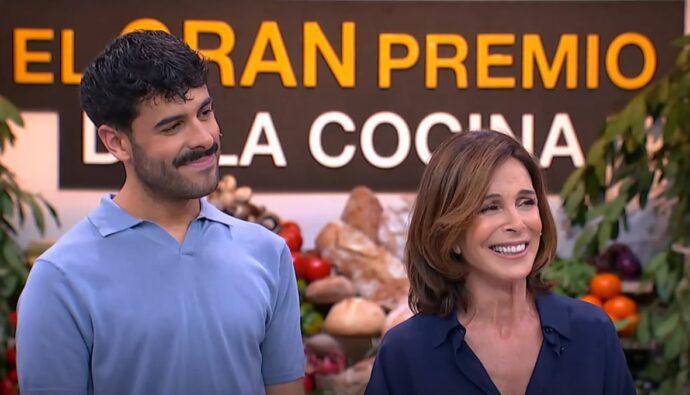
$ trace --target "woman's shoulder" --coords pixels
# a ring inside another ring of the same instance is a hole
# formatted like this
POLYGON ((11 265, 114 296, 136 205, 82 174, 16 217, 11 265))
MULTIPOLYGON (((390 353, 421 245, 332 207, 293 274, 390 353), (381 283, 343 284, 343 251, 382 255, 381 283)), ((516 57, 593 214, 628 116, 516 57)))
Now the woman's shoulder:
POLYGON ((574 298, 563 295, 552 293, 547 293, 537 297, 537 304, 542 321, 556 322, 561 321, 562 324, 566 324, 574 330, 588 330, 597 328, 603 329, 613 325, 610 318, 603 309, 590 303, 574 298))
POLYGON ((453 315, 438 315, 421 313, 417 313, 412 317, 390 329, 385 335, 382 340, 382 346, 395 347, 401 344, 406 346, 415 345, 422 347, 428 344, 433 345, 434 342, 444 337, 454 328, 459 326, 459 324, 453 315))

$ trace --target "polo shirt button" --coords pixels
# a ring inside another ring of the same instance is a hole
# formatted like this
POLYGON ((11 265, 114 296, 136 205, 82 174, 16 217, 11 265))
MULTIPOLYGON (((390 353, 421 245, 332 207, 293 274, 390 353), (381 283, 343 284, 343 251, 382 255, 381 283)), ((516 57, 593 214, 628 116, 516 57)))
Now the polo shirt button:
POLYGON ((551 333, 552 331, 553 330, 549 327, 547 327, 546 329, 545 327, 545 332, 547 333, 551 333))
POLYGON ((562 352, 564 351, 564 347, 562 345, 560 348, 561 353, 562 352))

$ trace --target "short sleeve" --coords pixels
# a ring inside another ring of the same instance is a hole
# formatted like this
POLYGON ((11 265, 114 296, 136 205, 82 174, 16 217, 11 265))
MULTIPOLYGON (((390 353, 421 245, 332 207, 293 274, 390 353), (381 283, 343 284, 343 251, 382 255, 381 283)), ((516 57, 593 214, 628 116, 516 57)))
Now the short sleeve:
POLYGON ((627 362, 614 326, 610 320, 607 320, 605 330, 606 350, 605 359, 606 357, 605 365, 608 372, 604 375, 605 379, 605 387, 603 393, 608 394, 635 395, 636 391, 635 385, 628 367, 627 362))
POLYGON ((304 376, 304 353, 300 325, 299 297, 292 258, 287 246, 284 246, 280 258, 278 276, 278 285, 276 302, 272 310, 272 314, 266 330, 266 335, 261 345, 262 361, 262 373, 265 385, 273 385, 296 380, 304 376))
POLYGON ((19 301, 18 307, 17 354, 18 372, 22 394, 37 394, 78 395, 87 394, 90 386, 90 351, 92 343, 92 330, 87 311, 62 272, 51 262, 38 260, 33 267, 19 301))

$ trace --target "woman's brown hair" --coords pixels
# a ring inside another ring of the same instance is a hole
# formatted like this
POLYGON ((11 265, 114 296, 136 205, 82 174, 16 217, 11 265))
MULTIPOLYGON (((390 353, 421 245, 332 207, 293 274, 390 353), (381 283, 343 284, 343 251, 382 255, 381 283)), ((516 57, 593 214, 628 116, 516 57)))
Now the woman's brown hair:
POLYGON ((443 142, 434 152, 422 176, 412 214, 405 254, 405 260, 410 284, 409 303, 412 311, 433 314, 449 314, 456 306, 467 310, 470 302, 464 286, 468 265, 453 249, 480 209, 495 170, 501 163, 510 158, 516 159, 524 165, 529 174, 536 193, 542 226, 542 234, 539 247, 532 270, 527 279, 528 290, 534 293, 547 291, 552 286, 542 278, 542 271, 552 259, 555 253, 557 239, 555 226, 548 203, 542 173, 534 158, 513 138, 495 131, 460 132, 443 142))

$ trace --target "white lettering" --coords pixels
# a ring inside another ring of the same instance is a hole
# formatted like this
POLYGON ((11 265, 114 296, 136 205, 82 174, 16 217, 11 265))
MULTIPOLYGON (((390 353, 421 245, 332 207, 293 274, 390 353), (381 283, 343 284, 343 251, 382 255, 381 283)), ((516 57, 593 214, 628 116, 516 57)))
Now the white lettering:
POLYGON ((323 130, 328 124, 335 123, 341 126, 345 132, 351 133, 355 131, 355 127, 354 123, 350 117, 342 112, 332 111, 319 115, 310 128, 309 137, 309 148, 312 155, 321 165, 330 168, 339 168, 348 164, 354 156, 356 149, 354 145, 348 144, 344 147, 340 154, 336 156, 330 156, 324 151, 321 143, 323 130))

